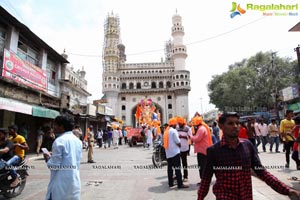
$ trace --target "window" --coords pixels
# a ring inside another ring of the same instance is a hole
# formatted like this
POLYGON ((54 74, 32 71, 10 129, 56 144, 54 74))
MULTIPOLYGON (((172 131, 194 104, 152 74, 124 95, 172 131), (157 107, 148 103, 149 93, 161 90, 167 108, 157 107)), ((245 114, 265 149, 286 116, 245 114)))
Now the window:
POLYGON ((122 83, 122 87, 121 85, 122 89, 126 89, 126 83, 122 83))
POLYGON ((172 114, 169 114, 169 119, 170 119, 174 116, 172 114))
POLYGON ((122 102, 123 101, 126 101, 126 97, 121 97, 122 102))
POLYGON ((170 95, 167 96, 168 99, 172 99, 172 96, 170 95))
POLYGON ((167 83, 167 88, 171 88, 171 82, 169 80, 167 83))
POLYGON ((129 84, 129 89, 134 89, 134 84, 132 83, 129 84))
POLYGON ((38 50, 34 49, 30 47, 26 44, 25 44, 24 40, 21 35, 18 42, 18 44, 17 55, 22 59, 27 61, 36 66, 38 66, 39 61, 38 58, 38 50))
POLYGON ((125 111, 126 110, 126 106, 124 105, 123 104, 121 108, 123 108, 121 109, 125 111))
POLYGON ((168 104, 168 109, 172 109, 172 104, 168 104))
POLYGON ((156 82, 152 82, 151 84, 151 88, 156 88, 156 82))
POLYGON ((56 68, 55 63, 49 59, 47 61, 47 70, 48 82, 53 85, 55 85, 56 77, 56 70, 57 72, 56 68))
POLYGON ((136 98, 133 98, 132 101, 135 102, 136 102, 136 98))
POLYGON ((163 88, 164 86, 163 87, 163 82, 159 82, 159 88, 163 88))
POLYGON ((137 89, 141 89, 141 83, 139 81, 137 84, 137 89))
POLYGON ((158 96, 157 101, 160 101, 161 99, 161 97, 159 97, 158 96))
MULTIPOLYGON (((0 26, 0 61, 1 59, 2 61, 1 57, 2 58, 4 50, 6 37, 6 30, 1 28, 0 26)), ((0 63, 2 63, 1 61, 0 63)))
POLYGON ((126 121, 126 116, 123 115, 122 117, 122 121, 126 121))

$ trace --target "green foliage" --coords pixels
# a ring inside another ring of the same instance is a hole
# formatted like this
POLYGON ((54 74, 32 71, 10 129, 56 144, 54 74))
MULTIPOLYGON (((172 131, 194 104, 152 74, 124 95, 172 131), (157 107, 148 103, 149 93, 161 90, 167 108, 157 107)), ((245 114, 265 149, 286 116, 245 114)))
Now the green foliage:
POLYGON ((272 109, 274 106, 274 94, 280 90, 298 81, 298 76, 297 76, 299 68, 296 61, 291 61, 286 58, 280 58, 270 52, 258 52, 256 55, 233 64, 229 66, 229 70, 222 74, 213 76, 212 80, 208 83, 208 87, 210 102, 216 105, 221 111, 227 110, 227 108, 246 108, 244 107, 253 108, 263 108, 272 109))

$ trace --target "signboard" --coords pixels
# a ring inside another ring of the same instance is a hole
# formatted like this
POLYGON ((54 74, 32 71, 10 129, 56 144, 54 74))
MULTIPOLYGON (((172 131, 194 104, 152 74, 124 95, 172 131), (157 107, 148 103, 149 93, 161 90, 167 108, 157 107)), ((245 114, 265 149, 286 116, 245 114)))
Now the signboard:
POLYGON ((293 84, 292 86, 285 88, 282 90, 283 100, 284 101, 288 101, 294 99, 299 98, 298 86, 297 84, 293 84))
POLYGON ((47 78, 46 71, 34 65, 27 61, 23 60, 17 56, 14 52, 4 49, 4 54, 3 67, 2 76, 6 78, 10 79, 16 82, 27 86, 38 90, 46 92, 47 90, 47 78))
POLYGON ((87 104, 87 114, 92 116, 96 116, 96 106, 91 104, 87 104))
POLYGON ((103 105, 98 104, 97 109, 97 113, 104 115, 105 115, 105 106, 103 105))
POLYGON ((288 110, 294 110, 292 111, 296 112, 300 111, 300 103, 293 103, 295 104, 290 104, 287 106, 288 110))

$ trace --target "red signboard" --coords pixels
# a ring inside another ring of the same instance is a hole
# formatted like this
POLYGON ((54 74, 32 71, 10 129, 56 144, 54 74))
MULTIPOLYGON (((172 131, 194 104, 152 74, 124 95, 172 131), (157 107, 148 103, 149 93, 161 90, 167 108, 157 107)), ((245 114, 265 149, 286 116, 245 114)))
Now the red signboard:
POLYGON ((17 56, 14 52, 4 49, 4 54, 3 67, 2 76, 32 88, 42 91, 47 91, 47 78, 46 71, 36 66, 25 60, 23 60, 17 56))

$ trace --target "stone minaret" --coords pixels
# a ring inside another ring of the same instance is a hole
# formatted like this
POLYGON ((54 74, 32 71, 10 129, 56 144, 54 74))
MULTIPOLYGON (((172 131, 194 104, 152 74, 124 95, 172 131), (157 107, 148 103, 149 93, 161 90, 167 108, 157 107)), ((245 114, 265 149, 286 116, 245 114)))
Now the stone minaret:
POLYGON ((106 95, 107 99, 107 105, 112 108, 115 115, 118 116, 118 95, 120 91, 120 79, 118 71, 118 65, 120 58, 120 54, 118 46, 120 41, 120 30, 119 17, 112 13, 107 16, 105 21, 104 30, 105 39, 104 37, 103 58, 103 72, 102 79, 103 77, 102 88, 102 92, 106 95))
POLYGON ((187 59, 186 46, 183 44, 184 28, 182 25, 182 20, 181 16, 176 13, 172 18, 172 24, 173 22, 172 31, 172 35, 173 39, 172 46, 172 58, 174 65, 175 70, 173 76, 172 82, 173 86, 172 87, 174 90, 176 98, 175 102, 176 108, 176 114, 183 117, 187 119, 189 114, 188 99, 188 93, 190 90, 190 73, 186 70, 185 61, 186 57, 187 59))

